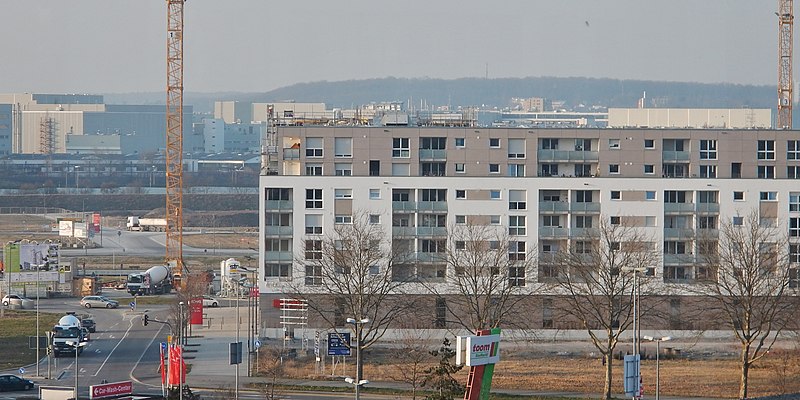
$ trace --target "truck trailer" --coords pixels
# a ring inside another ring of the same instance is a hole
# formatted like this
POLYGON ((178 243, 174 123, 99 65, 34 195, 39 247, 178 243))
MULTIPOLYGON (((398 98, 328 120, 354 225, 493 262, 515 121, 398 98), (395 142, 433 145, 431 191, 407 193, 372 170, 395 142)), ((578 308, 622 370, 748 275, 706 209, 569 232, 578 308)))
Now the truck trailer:
POLYGON ((146 295, 170 293, 173 286, 173 282, 172 269, 167 265, 156 265, 143 272, 132 273, 128 275, 126 286, 128 292, 133 295, 146 295))
POLYGON ((129 231, 145 231, 162 232, 166 231, 167 223, 166 218, 140 218, 136 216, 127 216, 126 229, 129 231))

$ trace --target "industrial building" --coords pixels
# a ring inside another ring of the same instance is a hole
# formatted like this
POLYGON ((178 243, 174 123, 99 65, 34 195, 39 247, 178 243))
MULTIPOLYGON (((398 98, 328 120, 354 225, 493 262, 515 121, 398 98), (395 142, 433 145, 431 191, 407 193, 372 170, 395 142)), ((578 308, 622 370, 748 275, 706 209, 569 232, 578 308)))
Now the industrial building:
MULTIPOLYGON (((523 248, 536 248, 539 258, 536 272, 517 278, 520 285, 536 293, 549 277, 548 256, 572 244, 585 230, 604 223, 634 226, 652 238, 663 257, 647 271, 665 290, 691 286, 707 274, 702 254, 708 240, 715 240, 723 223, 741 224, 744 216, 756 211, 762 223, 779 227, 792 242, 790 250, 792 262, 800 263, 800 139, 794 131, 742 129, 540 129, 284 126, 276 128, 275 175, 260 176, 260 293, 266 304, 296 293, 298 285, 312 292, 319 277, 299 262, 305 241, 332 232, 336 224, 348 223, 356 212, 369 213, 371 223, 378 224, 396 241, 403 240, 415 254, 413 265, 396 265, 395 278, 430 285, 443 284, 450 271, 444 263, 432 262, 431 252, 441 251, 430 243, 448 241, 448 228, 469 222, 502 226, 523 248)), ((552 320, 545 307, 525 311, 529 328, 565 328, 552 320)), ((282 310, 271 308, 263 314, 266 328, 280 328, 282 310)), ((681 321, 680 303, 668 303, 675 321, 681 321)), ((434 321, 437 306, 426 310, 434 321)), ((790 286, 798 287, 796 269, 790 286)), ((428 293, 414 286, 421 297, 428 293)))

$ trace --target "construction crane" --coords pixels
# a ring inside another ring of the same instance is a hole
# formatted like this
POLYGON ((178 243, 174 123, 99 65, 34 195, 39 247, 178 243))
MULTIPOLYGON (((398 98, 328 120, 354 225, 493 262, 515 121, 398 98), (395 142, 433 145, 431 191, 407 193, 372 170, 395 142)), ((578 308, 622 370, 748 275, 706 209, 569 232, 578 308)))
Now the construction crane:
POLYGON ((183 131, 183 74, 184 70, 183 59, 184 0, 167 0, 167 83, 166 116, 166 213, 165 217, 167 222, 166 233, 166 262, 173 265, 176 275, 180 277, 186 268, 183 260, 183 217, 182 213, 183 165, 182 135, 183 131))
POLYGON ((779 0, 777 14, 779 21, 779 45, 778 68, 778 106, 777 125, 778 129, 792 129, 793 82, 792 75, 793 41, 793 0, 779 0))

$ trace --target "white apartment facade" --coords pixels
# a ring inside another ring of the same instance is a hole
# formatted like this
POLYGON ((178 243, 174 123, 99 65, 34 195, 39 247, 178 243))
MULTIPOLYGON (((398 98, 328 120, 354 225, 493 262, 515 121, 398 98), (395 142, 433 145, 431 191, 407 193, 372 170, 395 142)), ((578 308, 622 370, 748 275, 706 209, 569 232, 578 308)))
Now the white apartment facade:
MULTIPOLYGON (((268 302, 287 296, 289 284, 315 281, 297 260, 307 238, 327 234, 336 223, 347 223, 357 211, 369 214, 371 223, 381 224, 394 240, 407 240, 419 260, 435 260, 436 241, 447 241, 447 227, 470 223, 502 226, 525 249, 537 249, 540 260, 536 269, 517 281, 536 294, 550 277, 546 255, 564 249, 586 229, 605 223, 637 227, 656 242, 664 257, 647 272, 667 289, 690 285, 709 273, 698 253, 702 241, 715 238, 722 223, 741 224, 751 212, 757 212, 763 223, 781 227, 792 242, 790 248, 792 261, 800 264, 800 135, 792 131, 750 130, 414 128, 406 127, 283 127, 278 130, 279 174, 260 177, 260 257, 259 286, 262 299, 268 302)), ((443 283, 448 272, 444 263, 422 262, 392 271, 397 280, 443 283)), ((530 328, 552 327, 543 310, 532 313, 530 328)), ((277 320, 275 309, 264 314, 266 325, 277 320)), ((798 287, 796 271, 791 286, 798 287)))

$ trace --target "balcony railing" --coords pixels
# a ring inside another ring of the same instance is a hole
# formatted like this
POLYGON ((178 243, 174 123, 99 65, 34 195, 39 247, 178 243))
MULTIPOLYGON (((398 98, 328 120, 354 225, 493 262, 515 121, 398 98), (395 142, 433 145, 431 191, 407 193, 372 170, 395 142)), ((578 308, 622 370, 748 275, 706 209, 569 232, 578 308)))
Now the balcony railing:
POLYGON ((666 151, 666 150, 662 152, 662 161, 666 162, 675 161, 688 161, 690 158, 690 152, 684 151, 666 151))
POLYGON ((417 236, 447 236, 447 227, 425 227, 421 226, 416 228, 417 232, 417 236))
POLYGON ((601 206, 600 202, 571 202, 570 205, 570 210, 574 212, 600 212, 601 206))
POLYGON ((694 256, 691 254, 664 254, 663 259, 664 265, 686 265, 694 263, 694 256))
POLYGON ((595 151, 579 151, 559 150, 541 149, 537 151, 537 156, 538 160, 543 162, 550 161, 557 161, 568 162, 573 161, 577 162, 586 161, 599 161, 599 153, 595 151))
POLYGON ((293 235, 293 226, 265 226, 265 235, 293 235))
POLYGON ((539 233, 539 237, 569 237, 570 233, 568 228, 558 227, 539 227, 538 231, 539 233))
POLYGON ((419 160, 446 160, 447 156, 447 150, 431 149, 419 149, 419 160))
POLYGON ((695 203, 664 203, 664 211, 667 212, 693 213, 695 210, 695 203))
POLYGON ((719 204, 715 203, 697 203, 697 212, 704 213, 719 213, 720 208, 719 204))
POLYGON ((265 206, 267 210, 282 210, 289 209, 289 210, 293 208, 292 202, 287 200, 267 200, 265 206))
POLYGON ((443 201, 418 201, 417 204, 417 211, 447 211, 447 202, 443 201))
POLYGON ((539 201, 539 211, 550 212, 568 212, 570 207, 568 202, 556 201, 539 201))
POLYGON ((691 238, 695 236, 695 231, 690 228, 664 228, 664 238, 691 238))
POLYGON ((265 261, 293 261, 293 252, 277 251, 268 251, 264 253, 265 261))
POLYGON ((284 148, 283 151, 283 158, 284 160, 295 159, 299 159, 300 157, 300 149, 294 148, 284 148))

